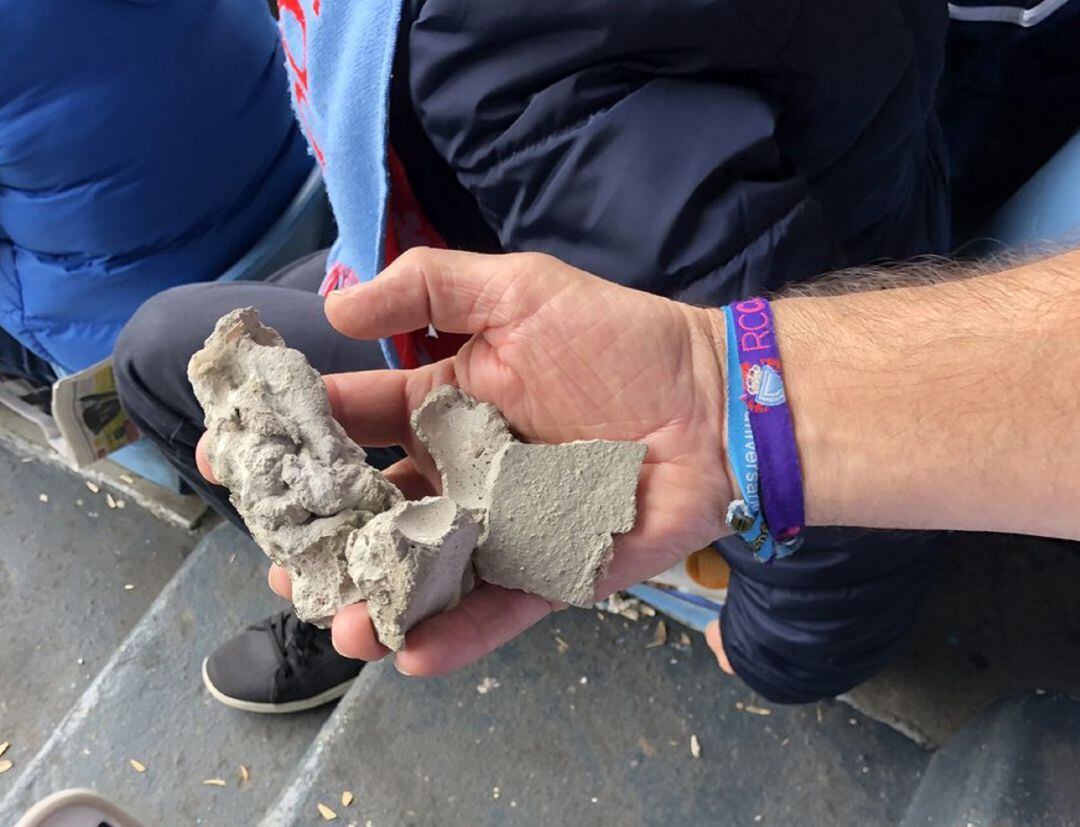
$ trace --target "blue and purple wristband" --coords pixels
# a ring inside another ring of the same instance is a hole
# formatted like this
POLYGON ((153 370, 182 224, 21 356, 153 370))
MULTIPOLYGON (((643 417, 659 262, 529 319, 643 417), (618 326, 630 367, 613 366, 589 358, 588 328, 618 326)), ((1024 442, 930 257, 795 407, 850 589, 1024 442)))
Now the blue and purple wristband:
POLYGON ((768 302, 762 298, 754 298, 724 307, 727 332, 727 434, 729 461, 739 489, 726 514, 727 524, 747 542, 757 558, 764 562, 793 553, 801 543, 800 533, 805 523, 803 481, 790 410, 787 401, 773 315, 768 302))

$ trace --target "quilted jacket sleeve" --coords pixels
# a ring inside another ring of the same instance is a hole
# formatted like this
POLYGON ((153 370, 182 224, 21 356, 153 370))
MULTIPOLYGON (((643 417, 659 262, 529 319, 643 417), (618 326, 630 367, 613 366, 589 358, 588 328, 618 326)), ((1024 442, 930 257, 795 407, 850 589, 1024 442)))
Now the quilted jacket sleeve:
MULTIPOLYGON (((546 251, 589 271, 644 290, 718 304, 760 289, 826 271, 840 262, 834 235, 801 174, 785 157, 776 140, 777 112, 774 103, 751 83, 709 74, 690 57, 671 58, 633 42, 615 42, 590 30, 578 4, 529 16, 514 2, 504 19, 492 20, 493 5, 429 1, 424 4, 409 33, 412 98, 426 133, 474 197, 505 250, 546 251)), ((762 39, 747 26, 746 40, 762 39)), ((761 44, 760 53, 767 54, 773 45, 761 44)))

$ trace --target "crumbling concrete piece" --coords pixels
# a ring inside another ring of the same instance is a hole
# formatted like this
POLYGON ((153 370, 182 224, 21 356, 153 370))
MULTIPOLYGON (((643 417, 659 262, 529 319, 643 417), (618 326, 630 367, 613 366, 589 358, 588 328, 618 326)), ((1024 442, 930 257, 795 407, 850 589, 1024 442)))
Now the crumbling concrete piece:
POLYGON ((299 351, 287 348, 277 332, 263 324, 254 308, 243 308, 221 317, 204 347, 190 359, 188 375, 203 410, 208 434, 207 457, 218 480, 230 489, 230 498, 261 548, 291 575, 296 610, 301 619, 323 625, 341 607, 362 598, 348 574, 345 550, 350 534, 403 499, 399 491, 364 460, 366 455, 332 417, 324 382, 299 351))
POLYGON ((468 511, 446 497, 429 497, 418 501, 399 503, 373 519, 351 536, 347 550, 349 573, 364 598, 380 641, 393 650, 399 650, 404 643, 405 632, 420 621, 455 605, 473 586, 474 581, 470 559, 479 539, 479 526, 468 511))
POLYGON ((635 521, 637 480, 646 451, 644 444, 593 440, 554 445, 522 443, 514 439, 503 417, 493 405, 478 402, 454 387, 445 386, 434 390, 412 416, 413 428, 434 459, 442 477, 443 493, 469 509, 482 525, 479 546, 473 560, 481 580, 584 607, 594 602, 596 582, 606 573, 613 550, 613 535, 630 531, 635 521))
POLYGON ((506 420, 493 404, 480 402, 453 386, 443 385, 433 390, 412 414, 411 427, 436 462, 442 481, 442 493, 473 512, 478 521, 482 522, 489 506, 490 492, 489 480, 492 464, 504 447, 514 441, 506 420))
POLYGON ((613 552, 613 535, 630 531, 635 523, 637 481, 647 448, 644 444, 593 440, 554 445, 509 443, 493 462, 485 536, 474 557, 478 577, 488 582, 541 595, 546 598, 586 607, 594 603, 596 584, 606 574, 613 552))
POLYGON ((189 377, 205 413, 210 465, 262 549, 289 572, 298 616, 323 626, 344 606, 364 599, 381 642, 398 650, 411 626, 456 604, 473 586, 474 575, 495 584, 579 605, 592 604, 596 583, 610 563, 614 534, 630 531, 635 519, 636 485, 646 446, 632 443, 592 441, 553 445, 529 445, 516 440, 498 410, 451 387, 437 388, 413 415, 413 427, 436 461, 443 479, 444 496, 410 502, 365 460, 365 454, 333 418, 323 381, 300 352, 287 348, 277 332, 264 325, 253 308, 227 313, 189 364, 189 377))

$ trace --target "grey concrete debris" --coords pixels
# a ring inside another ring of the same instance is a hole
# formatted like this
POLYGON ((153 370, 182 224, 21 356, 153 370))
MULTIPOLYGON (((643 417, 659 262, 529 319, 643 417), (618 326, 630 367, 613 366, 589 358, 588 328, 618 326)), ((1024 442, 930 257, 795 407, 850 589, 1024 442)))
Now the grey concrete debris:
POLYGON ((607 570, 613 547, 613 535, 631 530, 636 517, 636 484, 647 446, 635 442, 583 441, 559 445, 525 444, 514 439, 505 420, 493 405, 478 402, 456 388, 445 386, 434 390, 413 414, 412 426, 440 470, 444 493, 470 509, 482 525, 479 547, 474 559, 480 579, 499 585, 531 592, 550 599, 587 607, 593 603, 596 582, 607 570))
POLYGON ((481 522, 489 507, 490 489, 489 480, 492 463, 504 447, 514 440, 506 421, 494 405, 477 401, 455 387, 444 385, 432 391, 413 413, 411 419, 412 428, 434 459, 442 480, 442 493, 473 512, 481 522))
POLYGON ((613 534, 625 533, 633 527, 636 514, 636 484, 647 447, 643 444, 600 441, 582 441, 558 445, 508 443, 492 464, 486 534, 474 558, 479 577, 488 582, 541 595, 546 598, 588 608, 594 602, 596 582, 606 573, 613 551, 613 534))
POLYGON ((421 620, 456 605, 462 596, 472 589, 474 580, 470 559, 479 537, 479 527, 468 511, 446 497, 429 497, 419 501, 399 503, 373 519, 360 530, 353 533, 347 549, 350 575, 367 601, 368 609, 380 641, 395 651, 403 646, 405 632, 421 620))
POLYGON ((436 389, 414 413, 411 424, 435 460, 443 479, 443 496, 410 503, 380 473, 366 464, 365 454, 333 419, 323 381, 300 352, 287 348, 277 332, 262 324, 256 310, 247 307, 224 316, 189 365, 189 377, 206 415, 209 463, 258 543, 292 577, 294 602, 300 619, 324 625, 343 606, 365 599, 381 642, 397 650, 403 645, 405 632, 421 620, 456 604, 473 586, 474 572, 488 582, 583 606, 592 604, 597 581, 610 563, 614 534, 630 531, 635 519, 636 485, 646 446, 633 443, 587 441, 556 445, 525 444, 515 439, 500 411, 449 386, 436 389))
POLYGON ((287 348, 277 332, 263 324, 253 307, 232 311, 220 319, 202 349, 191 358, 188 371, 196 395, 204 411, 208 435, 208 458, 217 478, 230 489, 232 501, 254 538, 272 560, 286 568, 293 580, 293 599, 301 619, 324 624, 337 608, 360 598, 348 577, 344 553, 349 534, 403 498, 396 488, 365 461, 365 454, 333 419, 323 381, 299 351, 287 348))

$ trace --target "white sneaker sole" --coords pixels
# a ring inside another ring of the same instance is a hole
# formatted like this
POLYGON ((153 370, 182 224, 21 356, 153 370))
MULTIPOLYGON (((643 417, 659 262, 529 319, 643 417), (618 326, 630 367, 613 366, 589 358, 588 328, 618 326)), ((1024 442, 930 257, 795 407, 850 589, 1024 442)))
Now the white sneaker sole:
POLYGON ((207 670, 207 659, 204 659, 202 666, 202 678, 204 685, 213 698, 224 705, 242 711, 265 714, 285 714, 299 712, 318 707, 340 698, 345 694, 357 679, 353 678, 309 698, 279 704, 254 702, 230 697, 216 688, 210 679, 207 670))

